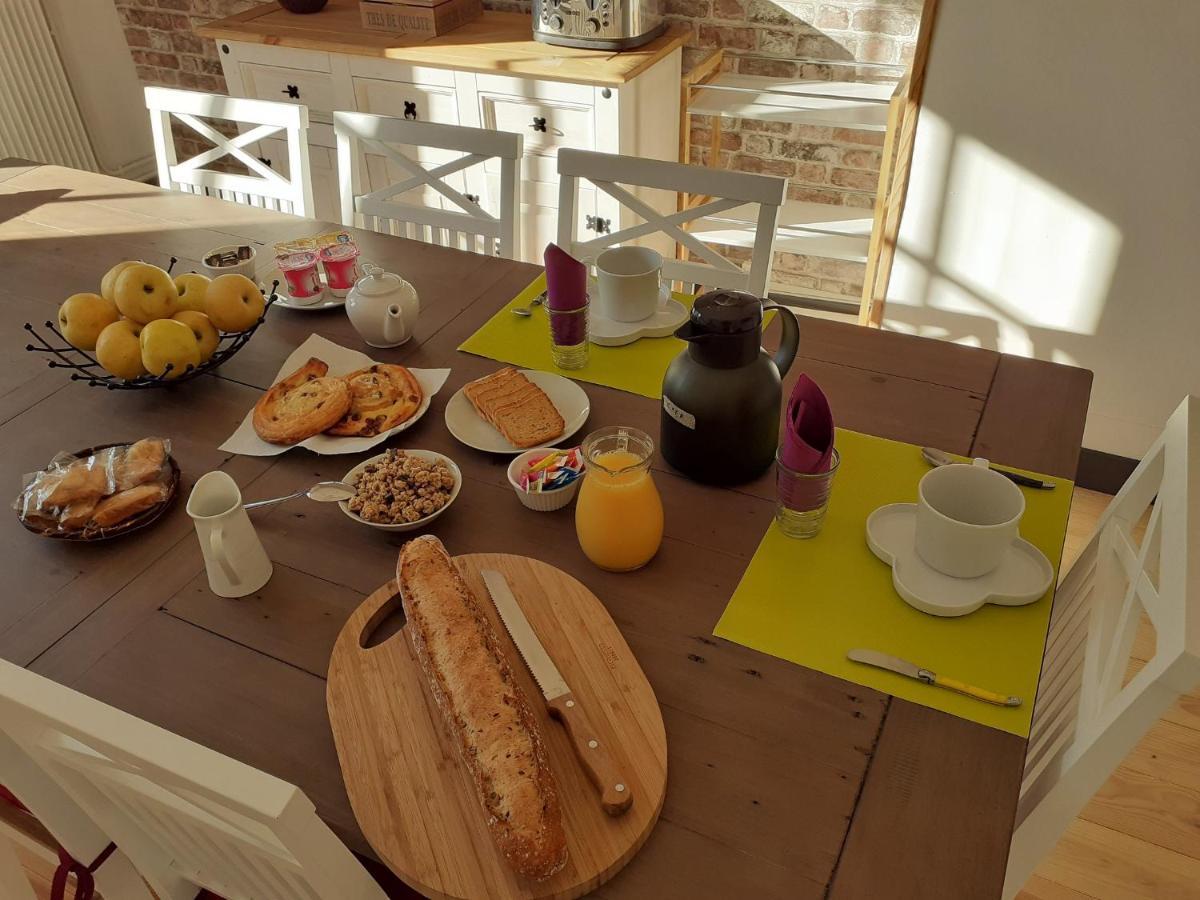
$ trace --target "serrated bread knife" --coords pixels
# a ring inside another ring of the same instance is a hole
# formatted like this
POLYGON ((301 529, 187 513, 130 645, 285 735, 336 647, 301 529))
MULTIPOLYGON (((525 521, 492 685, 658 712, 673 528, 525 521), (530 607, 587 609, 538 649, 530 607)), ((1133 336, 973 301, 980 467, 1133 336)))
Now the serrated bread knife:
POLYGON ((564 725, 575 752, 588 776, 600 792, 602 808, 610 815, 619 815, 629 808, 633 799, 628 779, 623 777, 580 703, 575 698, 555 664, 540 641, 513 594, 503 574, 494 570, 482 570, 481 575, 502 621, 544 697, 550 714, 564 725))
POLYGON ((936 686, 969 696, 979 700, 1001 706, 1014 707, 1020 706, 1022 702, 1020 697, 1002 694, 976 687, 920 667, 908 661, 876 651, 867 649, 855 649, 848 651, 847 656, 850 660, 890 671, 936 686))

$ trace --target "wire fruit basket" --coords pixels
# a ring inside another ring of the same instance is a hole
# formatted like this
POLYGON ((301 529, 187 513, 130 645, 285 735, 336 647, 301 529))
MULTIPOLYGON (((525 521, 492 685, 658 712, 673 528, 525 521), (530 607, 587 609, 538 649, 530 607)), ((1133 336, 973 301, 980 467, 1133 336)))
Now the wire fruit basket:
MULTIPOLYGON (((24 328, 37 343, 27 343, 26 351, 48 354, 48 367, 71 370, 71 379, 111 390, 129 390, 160 387, 178 384, 212 372, 230 359, 247 343, 264 320, 271 307, 278 298, 277 290, 279 282, 274 280, 261 317, 248 329, 240 332, 222 332, 216 349, 209 359, 197 366, 189 365, 182 374, 171 378, 173 367, 170 363, 161 375, 146 374, 133 379, 123 379, 107 373, 93 355, 70 344, 51 320, 45 321, 44 327, 56 340, 48 339, 30 323, 25 323, 24 328)), ((171 269, 177 260, 172 256, 171 269)))

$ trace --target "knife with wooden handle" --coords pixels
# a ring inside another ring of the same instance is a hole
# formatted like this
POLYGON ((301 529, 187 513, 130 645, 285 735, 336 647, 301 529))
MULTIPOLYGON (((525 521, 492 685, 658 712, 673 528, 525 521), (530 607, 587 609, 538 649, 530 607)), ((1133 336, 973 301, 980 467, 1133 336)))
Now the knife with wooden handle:
POLYGON ((542 692, 550 714, 564 725, 575 752, 589 778, 600 792, 602 808, 610 815, 617 816, 628 810, 633 799, 629 782, 622 774, 589 718, 582 704, 576 699, 536 634, 513 594, 503 574, 494 570, 482 570, 481 574, 501 620, 542 692))

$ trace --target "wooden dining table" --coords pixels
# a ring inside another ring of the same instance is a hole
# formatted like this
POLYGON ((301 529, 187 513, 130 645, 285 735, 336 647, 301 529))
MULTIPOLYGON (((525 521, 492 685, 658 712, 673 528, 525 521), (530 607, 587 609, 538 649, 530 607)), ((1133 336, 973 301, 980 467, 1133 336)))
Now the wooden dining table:
MULTIPOLYGON (((288 354, 313 332, 386 362, 453 370, 426 416, 388 444, 447 453, 460 465, 465 482, 457 502, 431 528, 453 553, 507 552, 546 560, 581 580, 607 607, 658 695, 669 743, 668 788, 661 818, 641 852, 595 895, 610 898, 994 898, 1000 895, 1026 746, 1020 738, 718 639, 711 633, 775 512, 772 474, 730 490, 693 483, 657 460, 653 471, 665 508, 665 537, 656 559, 635 574, 612 574, 592 567, 576 545, 571 508, 547 514, 524 510, 506 481, 507 458, 471 450, 452 439, 442 418, 447 401, 463 384, 498 367, 456 347, 539 274, 533 266, 356 230, 363 256, 411 281, 422 303, 414 340, 394 350, 365 348, 341 310, 308 313, 273 307, 248 345, 215 374, 161 390, 112 391, 86 385, 27 350, 26 321, 40 326, 70 293, 95 290, 111 264, 135 257, 187 271, 213 246, 249 242, 265 260, 273 242, 339 226, 55 166, 0 161, 0 446, 0 481, 15 496, 26 474, 62 451, 155 435, 167 438, 183 473, 182 495, 205 471, 228 471, 248 500, 284 495, 316 481, 340 478, 365 456, 319 456, 300 448, 272 457, 242 457, 218 449, 273 379, 288 354)), ((347 800, 326 713, 325 678, 334 639, 355 606, 391 577, 403 536, 364 528, 330 505, 299 501, 257 512, 253 519, 276 569, 266 588, 242 600, 219 599, 208 590, 201 553, 181 501, 152 528, 122 540, 91 544, 47 540, 26 532, 11 514, 0 547, 6 584, 0 602, 0 656, 300 786, 335 832, 366 860, 372 857, 347 800)), ((1068 478, 1075 473, 1092 379, 1086 370, 804 316, 798 357, 784 389, 803 371, 822 385, 843 427, 1068 478)), ((587 428, 626 423, 658 435, 658 402, 582 382, 592 406, 587 428)))

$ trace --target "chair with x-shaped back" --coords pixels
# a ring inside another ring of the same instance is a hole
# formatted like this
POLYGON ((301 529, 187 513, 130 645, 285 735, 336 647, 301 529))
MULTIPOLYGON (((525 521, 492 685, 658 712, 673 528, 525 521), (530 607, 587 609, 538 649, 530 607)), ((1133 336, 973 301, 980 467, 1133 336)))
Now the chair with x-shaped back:
POLYGON ((205 93, 147 86, 144 99, 150 112, 160 187, 306 216, 314 211, 307 142, 308 112, 305 106, 263 100, 227 97, 205 93), (287 148, 286 172, 282 173, 246 150, 282 132, 287 148), (172 132, 173 119, 214 146, 180 162, 172 132), (205 119, 236 126, 241 132, 231 138, 205 119), (226 159, 228 169, 245 169, 241 171, 215 170, 209 165, 226 159))
POLYGON ((522 153, 522 139, 519 134, 460 126, 434 124, 386 116, 340 111, 333 113, 337 141, 342 223, 431 243, 513 259, 519 255, 518 168, 522 153), (490 164, 499 169, 498 192, 488 188, 493 181, 485 170, 490 164), (369 171, 368 154, 381 164, 374 173, 369 171), (363 189, 368 182, 375 190, 363 189))
POLYGON ((663 274, 667 279, 694 285, 747 291, 761 297, 766 294, 779 211, 786 194, 788 180, 774 176, 718 170, 685 164, 564 148, 558 155, 560 182, 558 244, 581 260, 592 262, 607 248, 662 233, 703 262, 687 259, 664 259, 663 274), (748 270, 724 256, 683 228, 688 222, 746 205, 758 205, 756 237, 748 270), (585 241, 577 239, 576 195, 579 180, 589 181, 642 221, 585 241), (662 214, 635 193, 639 189, 707 196, 707 201, 678 212, 662 214))
POLYGON ((1038 864, 1052 849, 1071 822, 1146 733, 1179 698, 1200 683, 1200 546, 1195 529, 1200 513, 1200 398, 1187 397, 1103 514, 1089 543, 1058 586, 1034 711, 1003 896, 1014 898, 1038 864))

